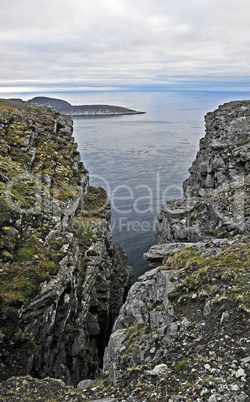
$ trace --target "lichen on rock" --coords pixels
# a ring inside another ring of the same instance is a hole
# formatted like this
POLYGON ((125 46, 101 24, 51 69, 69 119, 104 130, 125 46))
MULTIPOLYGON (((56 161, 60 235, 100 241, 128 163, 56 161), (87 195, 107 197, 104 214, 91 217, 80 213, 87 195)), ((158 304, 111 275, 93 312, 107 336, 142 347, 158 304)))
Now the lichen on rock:
MULTIPOLYGON (((182 199, 169 201, 160 212, 156 229, 156 244, 144 255, 154 268, 145 274, 133 285, 114 325, 110 340, 105 352, 104 371, 109 381, 109 395, 133 401, 199 401, 203 400, 244 401, 248 399, 249 359, 249 315, 250 311, 249 288, 250 246, 249 242, 250 228, 249 212, 250 156, 249 140, 250 126, 250 101, 239 101, 226 104, 206 116, 206 137, 200 141, 200 149, 190 171, 190 177, 183 183, 184 195, 182 199), (161 373, 157 367, 164 367, 161 373), (237 375, 238 369, 243 376, 237 375)), ((103 395, 107 382, 99 388, 99 396, 103 395)), ((89 388, 89 396, 94 395, 89 388)))
POLYGON ((88 172, 82 163, 73 136, 73 120, 51 107, 40 107, 22 102, 11 102, 0 100, 0 140, 1 144, 0 167, 0 302, 1 325, 0 329, 1 379, 28 374, 41 378, 48 376, 62 379, 68 384, 76 384, 84 378, 98 375, 102 361, 102 357, 114 320, 131 284, 132 276, 131 268, 126 266, 126 256, 120 247, 112 243, 110 228, 110 204, 104 190, 89 187, 88 172))

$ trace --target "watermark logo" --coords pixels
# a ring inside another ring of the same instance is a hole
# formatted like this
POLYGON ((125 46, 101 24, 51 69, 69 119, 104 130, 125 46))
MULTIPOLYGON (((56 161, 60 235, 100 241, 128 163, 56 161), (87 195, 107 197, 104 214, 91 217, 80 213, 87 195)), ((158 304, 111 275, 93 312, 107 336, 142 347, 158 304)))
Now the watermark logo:
MULTIPOLYGON (((6 184, 5 199, 10 209, 20 214, 36 215, 42 213, 57 215, 63 214, 63 209, 67 210, 72 203, 79 201, 79 205, 82 209, 86 208, 86 215, 97 215, 104 210, 111 200, 113 218, 111 228, 115 232, 139 232, 143 233, 153 231, 157 221, 157 215, 164 204, 164 211, 169 214, 174 213, 171 204, 165 205, 170 199, 182 199, 182 187, 175 185, 164 186, 161 182, 161 177, 159 171, 155 177, 154 183, 150 186, 146 184, 142 183, 132 186, 125 184, 121 184, 112 187, 109 181, 104 177, 96 175, 91 175, 92 179, 104 188, 110 199, 103 197, 104 203, 95 202, 95 192, 89 197, 90 207, 86 207, 83 196, 84 188, 69 185, 57 186, 51 185, 51 179, 46 175, 37 174, 33 175, 29 173, 16 176, 6 184), (93 199, 93 207, 91 203, 91 196, 93 199)), ((235 193, 231 201, 232 206, 230 216, 225 217, 223 213, 218 211, 218 218, 223 223, 239 228, 239 231, 243 231, 245 223, 245 204, 246 194, 244 188, 244 177, 240 181, 231 185, 231 192, 235 193)), ((194 209, 196 201, 191 197, 187 197, 181 204, 183 215, 186 214, 188 223, 190 211, 194 209)), ((217 204, 216 199, 211 198, 209 202, 216 206, 217 204)))

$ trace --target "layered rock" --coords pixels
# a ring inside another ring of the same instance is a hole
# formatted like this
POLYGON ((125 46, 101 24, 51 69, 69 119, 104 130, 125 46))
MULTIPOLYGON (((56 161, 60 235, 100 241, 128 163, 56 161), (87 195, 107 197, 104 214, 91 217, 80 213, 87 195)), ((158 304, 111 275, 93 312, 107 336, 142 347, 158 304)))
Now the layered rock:
POLYGON ((116 321, 105 353, 104 372, 114 385, 110 387, 110 394, 132 401, 173 400, 246 401, 248 397, 247 385, 249 373, 249 317, 250 307, 248 290, 250 258, 249 235, 249 219, 250 101, 228 103, 206 116, 206 136, 201 141, 200 149, 190 171, 190 178, 184 182, 184 199, 169 201, 160 211, 156 232, 157 244, 151 248, 145 256, 156 267, 142 276, 132 287, 116 321))
POLYGON ((222 105, 215 111, 207 114, 205 118, 206 126, 206 136, 200 140, 200 149, 190 169, 190 176, 183 184, 184 197, 180 200, 173 200, 164 205, 158 217, 158 222, 156 228, 157 258, 155 262, 155 245, 144 257, 150 261, 158 263, 166 254, 166 247, 176 247, 176 242, 183 243, 218 243, 215 239, 232 237, 238 234, 250 234, 250 220, 249 216, 250 204, 249 196, 250 180, 249 176, 250 168, 250 143, 249 139, 250 117, 250 101, 236 101, 222 105))
POLYGON ((125 299, 132 280, 132 269, 126 266, 126 256, 120 247, 112 243, 110 228, 110 204, 104 189, 89 187, 88 174, 81 161, 72 136, 73 126, 72 119, 49 107, 40 107, 19 102, 0 101, 0 140, 1 144, 0 167, 0 302, 1 316, 0 339, 1 367, 1 380, 16 375, 30 374, 39 378, 49 376, 63 379, 68 384, 75 384, 84 378, 96 377, 102 364, 103 352, 116 316, 125 299))

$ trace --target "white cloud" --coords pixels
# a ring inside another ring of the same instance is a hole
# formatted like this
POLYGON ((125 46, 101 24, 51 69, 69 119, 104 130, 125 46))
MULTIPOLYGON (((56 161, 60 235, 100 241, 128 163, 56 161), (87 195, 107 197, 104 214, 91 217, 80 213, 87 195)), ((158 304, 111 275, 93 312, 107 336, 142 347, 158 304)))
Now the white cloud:
POLYGON ((147 85, 159 82, 159 76, 162 83, 174 80, 193 79, 210 80, 212 75, 216 80, 238 80, 249 75, 250 56, 249 49, 250 36, 249 25, 250 4, 248 0, 179 0, 175 2, 168 0, 93 0, 89 2, 81 0, 21 0, 2 0, 0 19, 0 85, 15 86, 17 81, 24 86, 35 85, 39 82, 45 85, 95 85, 105 86, 122 85, 147 85))

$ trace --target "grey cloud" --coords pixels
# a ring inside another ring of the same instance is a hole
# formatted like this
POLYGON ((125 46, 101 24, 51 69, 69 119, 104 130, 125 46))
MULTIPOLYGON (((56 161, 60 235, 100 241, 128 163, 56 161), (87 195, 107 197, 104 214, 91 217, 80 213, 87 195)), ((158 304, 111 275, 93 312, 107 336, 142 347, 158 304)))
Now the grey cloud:
POLYGON ((216 0, 216 8, 211 0, 180 0, 176 2, 168 0, 93 0, 89 2, 78 0, 35 0, 2 0, 0 20, 0 66, 1 72, 0 85, 15 86, 15 82, 34 83, 38 82, 54 85, 73 85, 88 83, 104 86, 117 82, 121 84, 151 84, 157 83, 160 76, 162 81, 190 79, 195 75, 197 79, 210 80, 211 75, 218 81, 228 77, 235 80, 249 74, 249 25, 248 18, 250 10, 249 0, 216 0))

